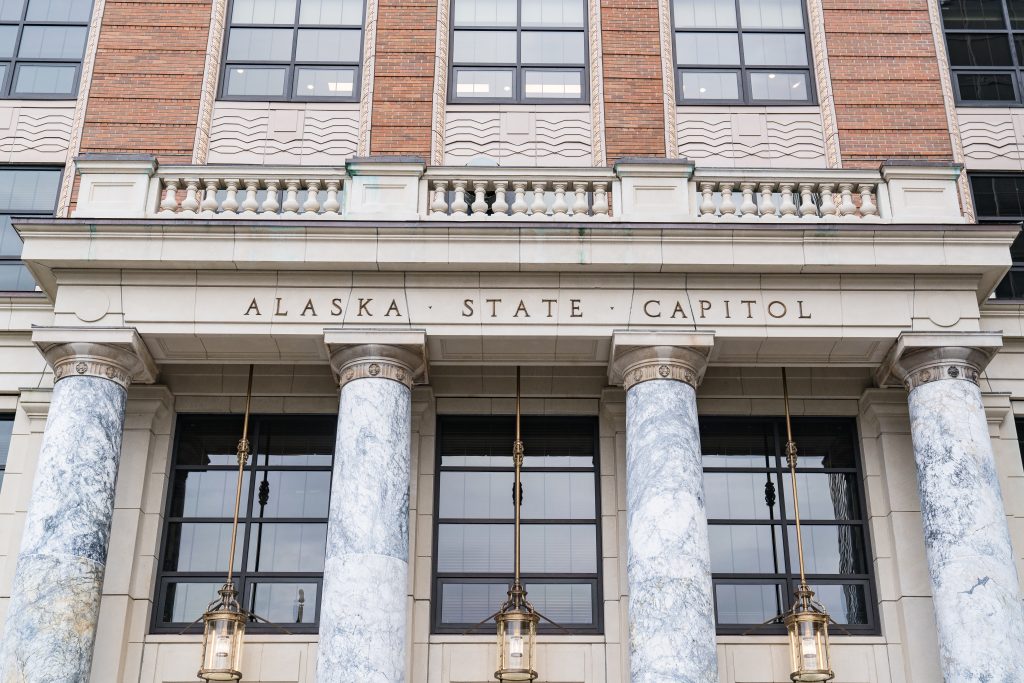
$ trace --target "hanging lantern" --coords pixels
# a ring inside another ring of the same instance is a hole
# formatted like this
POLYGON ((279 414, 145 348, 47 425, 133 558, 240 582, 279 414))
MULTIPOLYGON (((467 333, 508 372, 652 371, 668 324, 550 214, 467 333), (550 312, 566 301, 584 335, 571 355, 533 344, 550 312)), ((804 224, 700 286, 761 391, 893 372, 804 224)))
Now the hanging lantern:
POLYGON ((497 625, 497 666, 494 676, 500 681, 534 681, 539 675, 534 669, 536 632, 540 617, 525 599, 525 590, 515 583, 508 593, 509 598, 495 618, 497 625))
POLYGON ((790 676, 792 681, 800 683, 809 683, 831 681, 835 675, 830 666, 828 632, 829 616, 817 602, 813 600, 814 592, 802 584, 796 591, 797 600, 793 607, 785 616, 785 623, 789 635, 792 672, 790 676))
POLYGON ((203 615, 204 629, 202 663, 197 677, 209 681, 241 681, 241 659, 247 615, 241 608, 237 600, 237 591, 232 583, 228 582, 218 592, 220 597, 211 604, 203 615))

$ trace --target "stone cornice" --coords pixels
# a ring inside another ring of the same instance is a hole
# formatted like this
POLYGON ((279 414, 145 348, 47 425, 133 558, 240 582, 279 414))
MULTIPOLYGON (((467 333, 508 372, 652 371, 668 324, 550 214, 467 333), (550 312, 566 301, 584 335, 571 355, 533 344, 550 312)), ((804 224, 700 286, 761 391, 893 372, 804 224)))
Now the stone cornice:
POLYGON ((714 340, 713 332, 616 332, 613 338, 609 376, 611 384, 622 384, 627 391, 636 384, 650 380, 667 379, 685 382, 696 389, 702 381, 714 340))
POLYGON ((939 380, 956 380, 977 383, 981 373, 1002 346, 1002 338, 998 333, 976 332, 943 333, 909 332, 901 335, 889 356, 876 375, 878 386, 891 386, 897 382, 901 383, 909 392, 922 385, 939 380))
POLYGON ((426 349, 425 334, 421 331, 347 330, 325 330, 325 342, 329 351, 331 368, 341 388, 351 381, 367 378, 388 379, 399 382, 410 388, 415 384, 426 382, 426 349))
POLYGON ((126 388, 133 382, 147 384, 154 382, 158 373, 156 366, 138 332, 132 328, 76 327, 39 327, 32 330, 32 340, 53 370, 55 382, 74 376, 91 376, 109 380, 126 388))

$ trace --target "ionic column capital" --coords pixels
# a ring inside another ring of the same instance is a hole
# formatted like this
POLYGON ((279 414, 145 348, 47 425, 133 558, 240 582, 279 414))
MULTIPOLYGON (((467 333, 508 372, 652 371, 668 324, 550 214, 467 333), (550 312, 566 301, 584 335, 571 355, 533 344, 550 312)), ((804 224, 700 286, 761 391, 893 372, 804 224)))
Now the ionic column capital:
POLYGON ((341 388, 353 380, 368 378, 381 378, 400 382, 410 389, 414 384, 426 382, 426 346, 425 333, 421 331, 351 330, 325 330, 325 342, 328 349, 332 371, 341 388))
POLYGON ((684 382, 696 389, 703 379, 714 340, 713 332, 616 332, 613 336, 611 358, 609 366, 609 379, 611 384, 621 384, 627 391, 638 383, 651 380, 666 379, 684 382))
POLYGON ((53 370, 55 382, 69 377, 88 376, 106 379, 126 388, 132 383, 150 384, 154 382, 158 373, 157 367, 142 339, 135 328, 87 327, 47 327, 33 329, 32 340, 53 370))
POLYGON ((981 373, 1002 346, 1001 334, 984 332, 956 332, 950 333, 906 332, 901 335, 876 375, 876 383, 882 387, 902 384, 908 392, 928 383, 943 380, 967 381, 977 384, 981 373))

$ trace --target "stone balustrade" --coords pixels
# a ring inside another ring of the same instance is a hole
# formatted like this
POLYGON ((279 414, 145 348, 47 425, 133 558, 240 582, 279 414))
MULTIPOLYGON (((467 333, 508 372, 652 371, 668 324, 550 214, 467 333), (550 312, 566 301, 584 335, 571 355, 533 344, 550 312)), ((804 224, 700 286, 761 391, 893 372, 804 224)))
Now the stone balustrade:
POLYGON ((816 222, 823 221, 866 222, 882 220, 878 196, 880 187, 885 198, 885 189, 878 171, 854 175, 849 173, 778 173, 766 174, 762 172, 751 176, 732 174, 728 177, 695 175, 697 217, 703 221, 754 221, 763 222, 786 221, 816 222))

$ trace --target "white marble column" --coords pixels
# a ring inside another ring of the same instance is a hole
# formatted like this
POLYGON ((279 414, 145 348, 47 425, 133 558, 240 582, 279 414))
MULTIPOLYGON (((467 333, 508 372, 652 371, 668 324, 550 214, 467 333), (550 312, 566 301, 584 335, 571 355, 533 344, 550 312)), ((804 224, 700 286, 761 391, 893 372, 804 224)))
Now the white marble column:
POLYGON ((327 549, 320 618, 320 637, 317 670, 317 683, 402 683, 406 677, 406 625, 407 621, 411 412, 411 385, 423 365, 423 350, 415 344, 402 344, 402 335, 381 336, 382 344, 349 344, 328 333, 332 367, 340 380, 341 394, 329 516, 327 549))
POLYGON ((702 464, 695 395, 710 349, 710 335, 684 335, 680 343, 692 342, 692 346, 634 346, 649 334, 634 339, 616 334, 613 373, 621 378, 626 391, 626 470, 630 669, 632 683, 714 683, 718 681, 715 624, 707 525, 702 476, 702 464))
POLYGON ((938 634, 941 666, 946 683, 1018 683, 1024 680, 1024 610, 978 377, 997 348, 998 335, 977 334, 957 339, 955 335, 942 335, 947 344, 960 341, 964 346, 926 346, 939 341, 918 335, 904 335, 897 347, 894 373, 909 390, 909 409, 925 540, 938 634))
POLYGON ((4 631, 0 643, 0 680, 4 683, 83 683, 89 679, 114 503, 115 482, 119 464, 126 403, 126 387, 133 378, 153 381, 152 362, 134 330, 89 331, 46 328, 34 331, 33 338, 53 368, 55 383, 27 512, 4 631), (59 342, 70 336, 93 341, 59 342))

